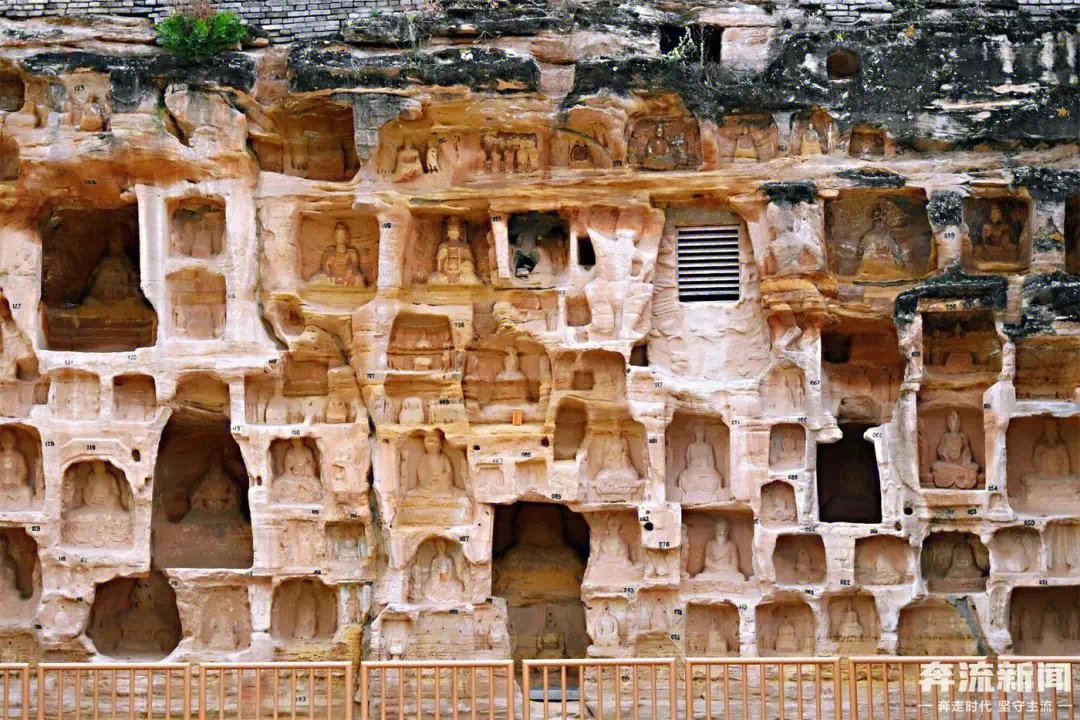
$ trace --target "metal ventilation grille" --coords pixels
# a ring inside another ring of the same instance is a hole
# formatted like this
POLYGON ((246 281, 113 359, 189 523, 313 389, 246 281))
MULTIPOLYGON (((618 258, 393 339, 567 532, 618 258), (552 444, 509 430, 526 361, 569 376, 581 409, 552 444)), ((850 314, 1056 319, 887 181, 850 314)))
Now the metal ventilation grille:
POLYGON ((713 226, 685 226, 677 229, 677 262, 679 298, 682 302, 738 300, 740 295, 740 276, 739 249, 740 227, 736 225, 717 225, 713 226))

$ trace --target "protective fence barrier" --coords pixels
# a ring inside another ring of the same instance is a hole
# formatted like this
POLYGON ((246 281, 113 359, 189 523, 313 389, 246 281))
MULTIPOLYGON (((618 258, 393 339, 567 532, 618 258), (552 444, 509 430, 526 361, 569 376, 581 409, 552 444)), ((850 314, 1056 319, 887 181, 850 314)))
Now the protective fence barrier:
POLYGON ((839 658, 724 658, 720 659, 690 658, 685 661, 684 681, 686 718, 703 718, 707 720, 822 720, 842 717, 841 664, 839 658))
POLYGON ((849 658, 657 658, 524 660, 518 674, 514 661, 374 661, 355 666, 350 662, 187 664, 90 664, 84 663, 0 664, 0 720, 351 720, 358 711, 361 720, 843 720, 1079 720, 1080 657, 924 657, 870 656, 849 658))

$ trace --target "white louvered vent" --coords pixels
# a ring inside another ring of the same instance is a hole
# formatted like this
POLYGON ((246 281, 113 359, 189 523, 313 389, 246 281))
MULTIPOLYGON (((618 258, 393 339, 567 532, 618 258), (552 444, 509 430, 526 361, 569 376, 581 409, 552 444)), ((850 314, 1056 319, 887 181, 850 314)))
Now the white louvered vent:
POLYGON ((683 302, 739 300, 740 291, 740 276, 739 249, 740 227, 736 225, 713 225, 709 226, 686 226, 677 228, 677 262, 679 299, 683 302))

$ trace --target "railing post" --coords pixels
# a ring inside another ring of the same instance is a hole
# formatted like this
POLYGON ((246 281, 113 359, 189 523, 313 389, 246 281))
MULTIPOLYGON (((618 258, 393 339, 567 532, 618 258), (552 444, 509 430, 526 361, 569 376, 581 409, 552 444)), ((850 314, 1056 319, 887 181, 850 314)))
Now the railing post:
MULTIPOLYGON (((522 660, 522 695, 523 699, 522 716, 522 720, 530 720, 530 698, 529 675, 529 664, 527 660, 522 660)), ((583 688, 579 688, 579 693, 583 693, 583 688)))
POLYGON ((848 661, 848 693, 849 711, 851 720, 858 720, 859 716, 857 702, 856 659, 852 656, 848 661))
MULTIPOLYGON (((843 716, 843 701, 841 673, 841 661, 839 657, 833 659, 834 669, 834 685, 835 715, 837 720, 842 720, 843 716)), ((850 662, 851 662, 849 657, 849 686, 851 681, 850 662)))
POLYGON ((684 686, 684 699, 685 703, 684 710, 686 720, 691 720, 693 716, 692 711, 693 706, 692 687, 692 662, 690 658, 686 658, 684 665, 684 676, 683 680, 684 686))
POLYGON ((353 697, 354 675, 356 669, 351 661, 346 670, 345 687, 345 720, 352 720, 353 716, 353 705, 354 701, 353 697))
MULTIPOLYGON (((368 720, 369 716, 369 680, 367 670, 367 666, 361 661, 359 669, 361 698, 361 720, 368 720)), ((382 703, 386 702, 385 697, 381 697, 382 703)), ((385 681, 384 683, 384 695, 385 693, 385 681)))
POLYGON ((205 665, 199 665, 199 672, 198 692, 199 696, 198 705, 198 716, 199 720, 205 720, 206 716, 206 672, 207 670, 205 665))
POLYGON ((38 679, 37 688, 38 720, 45 720, 45 708, 46 698, 44 676, 45 672, 43 667, 39 664, 37 668, 37 673, 38 679))

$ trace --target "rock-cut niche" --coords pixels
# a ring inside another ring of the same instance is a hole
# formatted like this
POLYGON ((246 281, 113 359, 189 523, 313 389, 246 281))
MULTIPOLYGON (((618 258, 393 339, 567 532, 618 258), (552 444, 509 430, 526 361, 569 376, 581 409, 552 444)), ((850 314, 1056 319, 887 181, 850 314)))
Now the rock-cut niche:
POLYGON ((820 519, 824 522, 878 523, 882 520, 879 473, 874 447, 862 437, 870 426, 859 424, 840 424, 842 438, 833 444, 817 443, 817 485, 820 519))
POLYGON ((47 348, 51 350, 98 352, 118 352, 153 345, 156 339, 157 316, 140 289, 139 227, 137 207, 133 205, 114 209, 71 208, 54 210, 40 226, 43 249, 43 266, 41 280, 42 318, 47 348))
POLYGON ((182 632, 175 594, 164 575, 159 572, 153 572, 146 576, 129 578, 117 578, 97 586, 91 608, 88 635, 98 652, 108 656, 133 660, 155 660, 163 658, 173 651, 179 643, 182 632))
POLYGON ((41 572, 38 556, 38 546, 32 537, 22 528, 0 528, 0 629, 19 627, 28 627, 32 621, 41 591, 41 572))
POLYGON ((274 589, 270 633, 277 642, 301 642, 332 637, 337 628, 337 595, 334 590, 317 580, 309 579, 291 579, 283 582, 274 589))
POLYGON ((513 505, 496 507, 493 546, 493 594, 506 598, 512 654, 514 659, 584 657, 589 642, 581 596, 581 588, 589 552, 589 528, 583 517, 559 505, 531 503, 518 503, 513 505))
POLYGON ((152 566, 158 568, 243 568, 251 566, 253 557, 252 536, 248 503, 248 476, 239 447, 229 432, 229 419, 225 413, 228 391, 225 385, 211 378, 201 376, 183 381, 177 394, 180 405, 165 427, 154 473, 153 507, 151 524, 152 566))
POLYGON ((41 440, 38 431, 32 427, 20 425, 0 425, 0 512, 29 510, 38 506, 43 498, 45 488, 42 467, 41 440))

